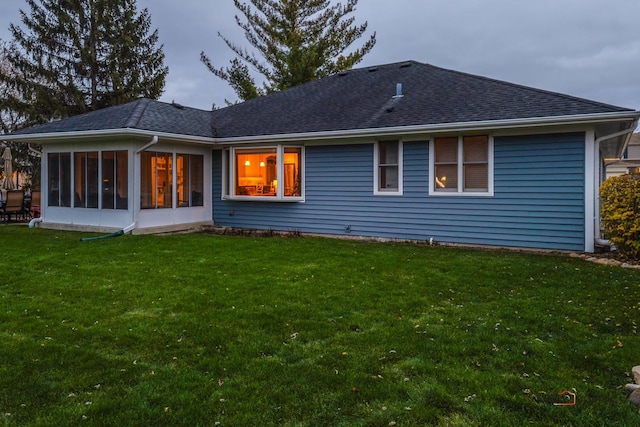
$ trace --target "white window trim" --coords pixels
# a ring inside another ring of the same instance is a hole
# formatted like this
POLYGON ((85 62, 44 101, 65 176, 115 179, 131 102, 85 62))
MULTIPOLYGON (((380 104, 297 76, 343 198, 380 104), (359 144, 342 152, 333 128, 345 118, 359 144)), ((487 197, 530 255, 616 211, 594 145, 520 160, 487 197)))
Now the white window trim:
POLYGON ((226 165, 223 157, 222 178, 222 199, 227 200, 244 201, 289 203, 294 202, 305 202, 306 173, 305 162, 305 146, 287 144, 287 145, 251 146, 244 146, 232 147, 223 150, 223 156, 228 152, 228 163, 226 165), (286 148, 296 148, 300 149, 300 171, 301 181, 300 196, 297 197, 284 195, 284 185, 278 185, 276 196, 248 196, 235 194, 236 185, 235 180, 235 162, 236 150, 242 150, 253 149, 258 150, 273 149, 276 148, 277 164, 276 178, 280 183, 284 183, 284 154, 286 148), (229 193, 224 195, 225 190, 229 193))
POLYGON ((222 173, 221 180, 221 199, 226 200, 230 199, 231 193, 230 176, 231 178, 231 150, 228 148, 223 148, 221 152, 222 157, 221 160, 221 169, 222 173))
POLYGON ((464 191, 464 178, 463 173, 464 169, 463 142, 463 137, 468 135, 458 135, 458 163, 457 167, 458 177, 458 187, 457 191, 436 191, 435 186, 435 138, 430 139, 429 152, 429 196, 456 197, 494 197, 494 139, 492 135, 488 135, 488 191, 464 191))
POLYGON ((374 161, 373 194, 381 196, 403 196, 403 141, 398 139, 398 186, 397 190, 384 190, 379 188, 379 142, 385 142, 383 141, 379 141, 374 144, 374 161))

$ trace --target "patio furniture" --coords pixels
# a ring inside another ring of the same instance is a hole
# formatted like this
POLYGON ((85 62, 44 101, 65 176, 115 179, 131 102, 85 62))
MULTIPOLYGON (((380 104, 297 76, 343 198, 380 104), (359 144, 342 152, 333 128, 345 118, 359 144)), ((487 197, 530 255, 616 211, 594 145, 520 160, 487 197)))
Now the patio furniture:
POLYGON ((6 195, 6 199, 2 208, 2 215, 5 223, 11 220, 11 216, 15 214, 16 221, 20 215, 24 218, 26 212, 24 206, 24 195, 22 190, 9 190, 6 195))
POLYGON ((31 194, 31 198, 30 207, 29 211, 31 218, 36 218, 40 217, 40 207, 41 195, 40 191, 32 191, 31 194))

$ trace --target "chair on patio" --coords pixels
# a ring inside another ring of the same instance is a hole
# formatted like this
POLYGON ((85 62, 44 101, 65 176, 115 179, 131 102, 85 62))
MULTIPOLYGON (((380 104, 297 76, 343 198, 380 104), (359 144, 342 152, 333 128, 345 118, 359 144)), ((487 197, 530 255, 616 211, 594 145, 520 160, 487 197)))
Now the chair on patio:
POLYGON ((25 213, 24 204, 24 195, 22 190, 11 190, 6 192, 6 199, 4 205, 2 209, 2 215, 5 222, 10 221, 12 215, 15 215, 16 221, 20 215, 24 218, 25 213))
POLYGON ((38 218, 40 215, 40 211, 41 195, 40 191, 32 191, 31 193, 30 214, 31 218, 38 218))

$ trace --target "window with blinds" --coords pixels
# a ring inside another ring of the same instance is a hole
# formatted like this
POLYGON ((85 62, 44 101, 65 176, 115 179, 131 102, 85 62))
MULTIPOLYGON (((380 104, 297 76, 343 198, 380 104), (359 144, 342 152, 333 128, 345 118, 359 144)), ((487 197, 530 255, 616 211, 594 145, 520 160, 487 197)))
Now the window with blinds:
POLYGON ((375 175, 376 183, 374 189, 374 194, 398 195, 402 193, 402 183, 401 179, 402 171, 402 146, 400 141, 379 141, 375 147, 375 158, 376 164, 375 175))
POLYGON ((433 160, 431 193, 490 193, 490 168, 492 147, 489 135, 477 135, 475 136, 443 137, 435 138, 432 145, 432 156, 433 160))
POLYGON ((462 141, 463 145, 463 163, 464 191, 475 191, 484 192, 488 191, 488 136, 473 136, 469 137, 463 137, 462 141))

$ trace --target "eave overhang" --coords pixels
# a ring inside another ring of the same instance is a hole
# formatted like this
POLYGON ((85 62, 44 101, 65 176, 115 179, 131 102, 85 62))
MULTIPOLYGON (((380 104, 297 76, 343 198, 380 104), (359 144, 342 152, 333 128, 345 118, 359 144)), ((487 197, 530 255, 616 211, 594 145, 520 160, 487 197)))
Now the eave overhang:
MULTIPOLYGON (((130 128, 32 134, 4 135, 0 136, 0 140, 29 142, 38 144, 55 143, 99 138, 134 137, 150 137, 157 136, 161 140, 176 142, 214 146, 225 145, 325 141, 329 140, 376 139, 388 137, 403 137, 413 135, 428 135, 452 132, 467 132, 532 128, 540 128, 556 126, 599 126, 603 128, 614 127, 619 129, 628 129, 635 126, 640 116, 640 111, 629 111, 622 112, 513 119, 464 122, 376 128, 340 130, 232 137, 219 138, 176 134, 130 128)), ((618 147, 626 145, 618 143, 618 147)))
POLYGON ((107 138, 130 137, 147 138, 156 136, 161 140, 169 140, 173 142, 177 142, 206 145, 216 145, 216 138, 160 132, 130 128, 122 128, 120 129, 111 129, 80 131, 66 132, 55 132, 38 134, 36 133, 32 134, 4 135, 0 136, 0 140, 8 141, 27 142, 39 144, 67 142, 100 138, 107 138))
POLYGON ((640 117, 640 111, 595 114, 547 117, 450 123, 363 129, 342 130, 315 132, 264 135, 217 138, 216 143, 227 145, 254 143, 295 142, 369 138, 400 137, 419 134, 425 135, 450 132, 469 132, 473 131, 532 128, 558 126, 615 124, 620 123, 625 127, 631 127, 640 117))

